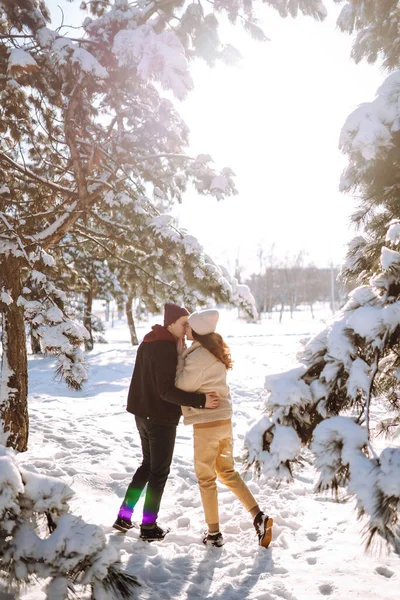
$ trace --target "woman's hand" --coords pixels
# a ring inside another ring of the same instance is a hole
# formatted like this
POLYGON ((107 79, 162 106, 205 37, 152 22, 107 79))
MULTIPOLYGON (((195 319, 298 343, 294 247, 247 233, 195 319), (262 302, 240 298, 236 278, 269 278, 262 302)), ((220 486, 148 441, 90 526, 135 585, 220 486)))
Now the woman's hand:
POLYGON ((219 399, 218 395, 214 392, 209 392, 211 393, 206 394, 206 399, 205 408, 210 409, 214 409, 218 407, 219 403, 219 399))
POLYGON ((177 344, 177 350, 178 356, 181 356, 183 353, 187 348, 184 338, 179 338, 177 344))

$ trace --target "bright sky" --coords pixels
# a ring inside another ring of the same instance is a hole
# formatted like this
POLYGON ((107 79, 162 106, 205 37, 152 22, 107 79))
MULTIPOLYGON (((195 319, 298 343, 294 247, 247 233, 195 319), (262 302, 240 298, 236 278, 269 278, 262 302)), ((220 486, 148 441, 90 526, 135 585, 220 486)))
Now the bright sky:
POLYGON ((352 233, 348 228, 350 215, 355 205, 354 200, 338 192, 339 178, 346 164, 346 158, 338 149, 339 134, 346 118, 360 103, 373 100, 376 90, 385 77, 377 67, 365 64, 356 65, 350 58, 351 38, 337 30, 335 25, 338 8, 330 5, 332 17, 322 24, 309 18, 283 19, 274 11, 263 8, 263 29, 272 41, 265 43, 253 41, 244 33, 231 31, 228 41, 239 48, 244 58, 239 68, 219 66, 211 69, 200 63, 195 70, 195 90, 182 108, 192 134, 192 144, 195 151, 208 151, 219 166, 229 165, 236 173, 239 196, 219 202, 190 195, 179 210, 181 225, 190 229, 213 257, 232 267, 237 257, 248 274, 259 269, 257 254, 260 246, 267 249, 275 243, 275 254, 282 259, 303 249, 308 253, 307 259, 321 267, 342 262, 352 233))
MULTIPOLYGON (((230 67, 220 64, 210 70, 202 61, 193 65, 194 91, 179 107, 191 130, 191 154, 210 153, 218 167, 230 166, 237 175, 238 196, 218 202, 214 199, 197 196, 195 192, 189 192, 183 204, 176 209, 180 224, 197 237, 211 256, 232 269, 237 258, 247 274, 259 270, 258 252, 261 245, 267 252, 274 243, 276 256, 282 260, 303 250, 307 252, 307 260, 321 266, 341 263, 345 255, 347 243, 353 235, 349 228, 349 217, 355 205, 353 198, 338 193, 339 178, 346 164, 346 158, 338 149, 339 134, 347 116, 362 102, 371 101, 384 78, 378 67, 365 64, 356 65, 350 58, 351 37, 337 31, 335 24, 340 7, 327 0, 330 16, 323 24, 310 18, 283 19, 274 11, 262 5, 259 15, 264 31, 272 41, 266 43, 256 42, 239 27, 229 27, 221 35, 221 41, 235 45, 244 56, 240 66, 230 67)), ((56 24, 60 23, 58 4, 63 6, 66 24, 75 21, 78 3, 66 4, 64 0, 49 0, 56 24)))

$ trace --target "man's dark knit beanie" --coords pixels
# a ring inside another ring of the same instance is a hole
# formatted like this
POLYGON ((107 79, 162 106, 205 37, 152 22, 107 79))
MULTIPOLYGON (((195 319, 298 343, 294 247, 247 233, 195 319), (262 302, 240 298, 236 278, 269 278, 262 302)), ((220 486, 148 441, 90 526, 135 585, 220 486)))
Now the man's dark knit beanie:
POLYGON ((187 316, 190 314, 186 308, 170 303, 166 303, 164 306, 164 327, 167 327, 175 322, 183 316, 187 316))

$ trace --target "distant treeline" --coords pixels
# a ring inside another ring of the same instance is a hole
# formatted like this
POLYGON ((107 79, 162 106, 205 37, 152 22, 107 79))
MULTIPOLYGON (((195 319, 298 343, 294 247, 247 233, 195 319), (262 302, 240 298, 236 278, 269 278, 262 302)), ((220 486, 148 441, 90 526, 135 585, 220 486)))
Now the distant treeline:
POLYGON ((343 286, 338 280, 339 268, 319 268, 312 266, 297 266, 275 267, 266 268, 261 274, 254 274, 246 281, 256 301, 258 313, 268 313, 279 310, 282 314, 284 310, 288 310, 292 313, 298 305, 308 305, 313 315, 313 305, 318 302, 329 302, 333 310, 337 310, 344 302, 346 298, 346 291, 343 286))

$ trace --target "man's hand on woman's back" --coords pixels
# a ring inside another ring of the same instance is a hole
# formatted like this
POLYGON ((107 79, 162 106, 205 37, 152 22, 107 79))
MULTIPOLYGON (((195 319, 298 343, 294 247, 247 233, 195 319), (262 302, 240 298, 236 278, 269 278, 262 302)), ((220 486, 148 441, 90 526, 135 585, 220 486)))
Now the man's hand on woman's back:
POLYGON ((206 395, 206 399, 205 408, 210 409, 214 409, 218 407, 219 403, 219 397, 215 392, 211 392, 207 394, 206 395))

